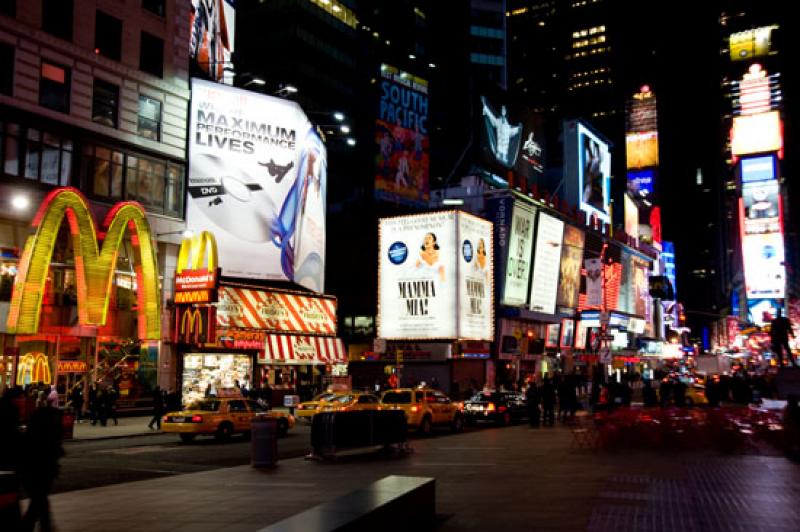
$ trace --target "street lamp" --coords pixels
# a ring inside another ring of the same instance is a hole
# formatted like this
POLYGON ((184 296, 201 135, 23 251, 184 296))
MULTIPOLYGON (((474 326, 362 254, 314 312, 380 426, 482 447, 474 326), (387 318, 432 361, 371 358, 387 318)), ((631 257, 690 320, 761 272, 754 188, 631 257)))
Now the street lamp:
POLYGON ((28 197, 20 194, 13 196, 11 204, 14 209, 18 211, 22 211, 26 210, 30 205, 30 201, 28 197))

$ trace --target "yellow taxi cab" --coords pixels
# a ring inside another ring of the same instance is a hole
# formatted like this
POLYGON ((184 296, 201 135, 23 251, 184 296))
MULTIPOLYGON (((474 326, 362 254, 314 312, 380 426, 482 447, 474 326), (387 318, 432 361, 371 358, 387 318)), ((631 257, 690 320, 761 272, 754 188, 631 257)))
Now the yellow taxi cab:
POLYGON ((298 421, 305 421, 310 422, 314 415, 319 411, 322 404, 332 400, 341 395, 341 392, 328 392, 319 394, 310 400, 298 404, 295 408, 295 416, 298 421))
POLYGON ((380 401, 378 397, 372 393, 362 392, 348 392, 326 401, 320 405, 319 412, 361 411, 364 410, 376 410, 380 409, 380 401))
POLYGON ((699 384, 687 385, 685 397, 685 401, 688 406, 698 405, 696 406, 708 405, 709 403, 705 393, 705 386, 699 384))
POLYGON ((451 401, 449 397, 439 390, 423 387, 416 388, 400 388, 385 391, 381 397, 381 409, 398 409, 405 412, 409 429, 416 430, 421 434, 428 435, 435 426, 449 427, 454 433, 463 430, 464 421, 460 405, 451 401))
POLYGON ((205 398, 190 405, 185 409, 177 412, 171 412, 162 417, 161 432, 178 434, 181 440, 185 442, 190 442, 198 435, 212 435, 220 441, 226 441, 235 433, 249 434, 251 428, 251 424, 254 419, 262 417, 271 417, 277 419, 277 429, 279 435, 285 435, 295 424, 294 417, 285 412, 269 410, 255 401, 246 399, 240 396, 236 397, 205 398))

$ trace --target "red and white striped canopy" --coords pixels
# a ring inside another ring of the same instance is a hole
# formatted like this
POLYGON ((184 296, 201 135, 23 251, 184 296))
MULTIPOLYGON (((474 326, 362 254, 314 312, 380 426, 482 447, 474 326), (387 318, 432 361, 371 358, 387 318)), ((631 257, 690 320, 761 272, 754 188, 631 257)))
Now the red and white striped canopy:
POLYGON ((342 340, 335 337, 323 337, 296 335, 285 335, 274 334, 267 335, 264 353, 258 352, 258 363, 267 364, 347 364, 347 354, 342 340))

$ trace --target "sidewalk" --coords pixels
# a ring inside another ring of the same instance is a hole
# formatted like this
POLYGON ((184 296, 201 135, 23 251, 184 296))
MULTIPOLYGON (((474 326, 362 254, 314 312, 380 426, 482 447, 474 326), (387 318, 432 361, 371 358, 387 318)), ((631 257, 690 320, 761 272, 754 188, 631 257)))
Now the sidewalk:
POLYGON ((113 420, 109 420, 106 426, 102 426, 99 422, 93 426, 90 421, 85 419, 80 423, 75 422, 72 440, 65 440, 65 444, 70 441, 93 440, 102 439, 121 438, 140 435, 159 434, 159 430, 152 430, 148 428, 148 424, 152 416, 147 416, 125 417, 118 418, 118 423, 116 426, 113 420))
POLYGON ((62 532, 111 529, 118 531, 206 531, 252 532, 325 501, 329 501, 391 474, 436 478, 436 508, 443 521, 436 531, 484 531, 503 527, 510 530, 727 530, 738 529, 800 530, 800 514, 793 505, 800 497, 800 467, 780 457, 724 455, 707 452, 663 453, 630 450, 589 452, 570 450, 572 434, 563 427, 533 430, 524 425, 413 441, 414 452, 405 457, 383 458, 373 455, 345 458, 333 463, 319 463, 302 459, 282 460, 274 470, 256 470, 246 465, 59 494, 50 498, 56 527, 62 532))

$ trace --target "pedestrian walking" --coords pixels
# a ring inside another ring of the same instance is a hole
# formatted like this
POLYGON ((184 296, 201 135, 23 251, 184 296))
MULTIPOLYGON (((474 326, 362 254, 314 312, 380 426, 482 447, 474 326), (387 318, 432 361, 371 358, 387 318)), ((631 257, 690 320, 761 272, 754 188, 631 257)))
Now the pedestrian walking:
POLYGON ((789 345, 789 337, 795 338, 792 325, 789 319, 782 316, 782 309, 778 308, 776 316, 770 323, 770 336, 772 349, 778 359, 779 368, 784 366, 783 355, 785 352, 790 366, 795 367, 796 363, 794 356, 789 345))
POLYGON ((50 389, 48 394, 46 398, 47 406, 55 408, 59 408, 59 396, 55 385, 50 385, 50 389))
POLYGON ((92 425, 96 425, 100 418, 100 413, 99 402, 100 398, 96 383, 92 383, 89 390, 89 404, 88 402, 90 419, 92 425))
POLYGON ((556 392, 555 387, 550 378, 546 377, 544 380, 541 391, 541 399, 543 411, 542 422, 543 425, 547 425, 554 426, 555 422, 555 414, 556 392))
POLYGON ((107 387, 105 398, 105 416, 106 420, 113 419, 115 425, 118 425, 118 420, 116 410, 116 404, 118 397, 118 393, 116 389, 113 384, 112 384, 107 387))
POLYGON ((540 412, 540 393, 535 381, 531 381, 527 390, 526 391, 527 411, 530 424, 532 428, 538 428, 540 425, 541 410, 540 412))
POLYGON ((69 399, 67 404, 73 408, 76 418, 76 420, 79 424, 82 420, 83 414, 83 408, 84 400, 83 396, 82 383, 77 384, 79 385, 73 386, 69 394, 69 399))
POLYGON ((148 425, 151 430, 160 430, 161 424, 161 418, 164 412, 164 396, 158 384, 154 389, 152 394, 153 404, 152 417, 148 425), (152 426, 156 424, 156 429, 152 426))
POLYGON ((44 406, 35 410, 31 417, 25 437, 23 451, 22 475, 23 487, 31 500, 26 513, 22 520, 22 530, 33 531, 39 522, 41 532, 50 532, 52 528, 48 497, 53 482, 58 475, 59 470, 58 461, 64 454, 61 442, 61 412, 54 407, 44 406))

